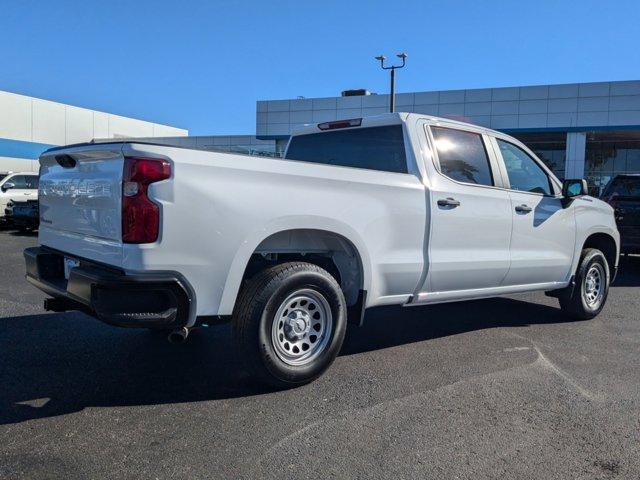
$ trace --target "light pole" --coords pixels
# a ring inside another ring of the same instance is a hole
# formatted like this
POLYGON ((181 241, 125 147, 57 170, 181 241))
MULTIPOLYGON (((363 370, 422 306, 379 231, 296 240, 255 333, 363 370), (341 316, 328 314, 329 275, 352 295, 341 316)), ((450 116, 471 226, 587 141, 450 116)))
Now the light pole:
POLYGON ((374 58, 380 61, 382 70, 390 70, 390 112, 395 112, 395 70, 399 69, 404 67, 406 62, 407 54, 403 52, 396 55, 398 58, 402 59, 402 65, 397 65, 385 66, 384 62, 386 58, 383 54, 374 58))

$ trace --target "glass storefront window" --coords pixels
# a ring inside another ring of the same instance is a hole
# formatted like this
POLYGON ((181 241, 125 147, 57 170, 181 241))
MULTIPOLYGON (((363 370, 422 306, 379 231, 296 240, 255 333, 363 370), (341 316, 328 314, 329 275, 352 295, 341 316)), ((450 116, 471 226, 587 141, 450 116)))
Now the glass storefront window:
POLYGON ((585 159, 585 174, 589 187, 590 193, 595 196, 600 196, 604 188, 610 180, 618 174, 629 173, 640 173, 640 131, 612 131, 610 132, 589 132, 587 135, 585 159))
POLYGON ((530 148, 553 172, 560 180, 564 179, 566 155, 566 132, 546 132, 544 133, 517 133, 512 135, 530 148))

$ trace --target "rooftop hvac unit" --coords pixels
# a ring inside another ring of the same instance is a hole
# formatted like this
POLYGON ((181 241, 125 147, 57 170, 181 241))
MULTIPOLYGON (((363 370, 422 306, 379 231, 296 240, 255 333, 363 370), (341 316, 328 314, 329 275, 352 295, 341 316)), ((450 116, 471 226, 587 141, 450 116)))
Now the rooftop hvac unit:
POLYGON ((372 95, 372 93, 366 89, 352 89, 350 90, 346 90, 341 92, 342 97, 357 96, 363 96, 372 95))

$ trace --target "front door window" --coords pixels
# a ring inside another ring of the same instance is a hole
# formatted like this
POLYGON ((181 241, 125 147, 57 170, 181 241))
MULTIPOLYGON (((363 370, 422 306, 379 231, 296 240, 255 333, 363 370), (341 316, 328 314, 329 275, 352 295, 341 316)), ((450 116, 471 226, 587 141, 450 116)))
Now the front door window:
POLYGON ((508 176, 511 189, 524 192, 535 193, 546 195, 552 195, 552 189, 551 182, 548 176, 535 160, 519 147, 502 139, 496 139, 502 155, 508 176))

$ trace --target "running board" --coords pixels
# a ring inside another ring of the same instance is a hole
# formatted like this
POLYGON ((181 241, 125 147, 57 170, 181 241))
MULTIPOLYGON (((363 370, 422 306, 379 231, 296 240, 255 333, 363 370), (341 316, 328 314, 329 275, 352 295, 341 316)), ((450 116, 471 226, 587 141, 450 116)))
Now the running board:
POLYGON ((412 302, 407 304, 407 306, 443 303, 479 299, 519 293, 525 293, 535 291, 555 290, 565 288, 570 282, 550 282, 546 283, 541 283, 524 285, 495 287, 491 288, 462 290, 443 292, 423 292, 413 297, 412 302))

